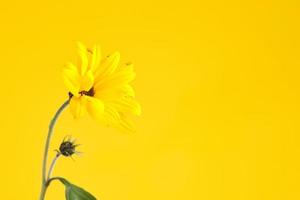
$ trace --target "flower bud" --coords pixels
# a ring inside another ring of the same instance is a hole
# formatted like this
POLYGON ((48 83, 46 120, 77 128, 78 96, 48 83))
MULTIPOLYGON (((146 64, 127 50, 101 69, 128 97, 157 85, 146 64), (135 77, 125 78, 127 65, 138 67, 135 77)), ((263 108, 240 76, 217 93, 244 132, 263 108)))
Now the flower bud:
POLYGON ((64 156, 68 157, 74 155, 72 154, 77 153, 76 151, 76 147, 79 145, 74 143, 76 142, 74 140, 72 141, 70 137, 69 139, 65 141, 64 139, 59 148, 59 152, 64 156))

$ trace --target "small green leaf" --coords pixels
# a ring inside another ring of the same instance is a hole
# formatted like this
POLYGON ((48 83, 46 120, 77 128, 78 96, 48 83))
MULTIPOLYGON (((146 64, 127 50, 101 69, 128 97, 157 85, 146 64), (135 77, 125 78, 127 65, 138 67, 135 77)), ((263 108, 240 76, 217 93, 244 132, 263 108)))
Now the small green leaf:
POLYGON ((60 177, 58 179, 64 184, 66 188, 65 190, 66 200, 96 200, 96 199, 93 195, 86 191, 84 189, 77 186, 71 183, 65 179, 60 177))

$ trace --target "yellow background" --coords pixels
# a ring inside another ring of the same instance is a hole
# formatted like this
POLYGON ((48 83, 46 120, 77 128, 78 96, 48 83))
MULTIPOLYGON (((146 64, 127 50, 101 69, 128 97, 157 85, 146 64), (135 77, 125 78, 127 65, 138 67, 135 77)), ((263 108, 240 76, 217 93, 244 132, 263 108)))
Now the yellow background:
MULTIPOLYGON (((142 1, 6 1, 1 3, 0 10, 1 30, 0 34, 1 86, 1 132, 0 199, 38 199, 40 188, 42 154, 48 123, 57 108, 68 96, 62 81, 61 69, 65 61, 76 61, 75 41, 79 40, 88 45, 99 43, 107 54, 115 50, 121 51, 122 62, 133 61, 138 76, 133 84, 143 109, 142 117, 136 119, 137 133, 130 135, 97 124, 88 117, 75 122, 68 111, 59 120, 49 155, 54 156, 54 150, 65 135, 72 134, 82 145, 79 149, 85 153, 82 157, 75 157, 75 163, 70 159, 60 159, 54 174, 64 176, 76 184, 82 186, 102 200, 178 200, 185 199, 189 200, 300 199, 300 152, 299 119, 300 107, 299 78, 300 60, 299 1, 282 0, 228 1, 142 1)), ((64 199, 63 186, 55 182, 50 188, 47 199, 57 200, 64 199)))

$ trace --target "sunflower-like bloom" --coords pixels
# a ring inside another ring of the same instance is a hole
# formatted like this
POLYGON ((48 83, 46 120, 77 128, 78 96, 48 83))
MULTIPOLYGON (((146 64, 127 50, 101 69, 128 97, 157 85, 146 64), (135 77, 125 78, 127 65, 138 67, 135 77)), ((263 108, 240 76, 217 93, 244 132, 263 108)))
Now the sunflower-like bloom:
POLYGON ((79 59, 79 62, 77 66, 71 63, 66 64, 63 70, 63 79, 66 86, 69 91, 70 103, 70 109, 74 118, 79 118, 88 113, 94 118, 108 125, 129 130, 133 130, 133 125, 127 118, 127 114, 140 115, 141 111, 140 107, 136 100, 134 99, 135 95, 134 91, 130 84, 130 83, 135 77, 132 64, 127 64, 123 66, 119 66, 120 56, 119 52, 115 52, 108 56, 102 57, 99 46, 95 45, 92 50, 87 48, 81 43, 77 43, 79 59))

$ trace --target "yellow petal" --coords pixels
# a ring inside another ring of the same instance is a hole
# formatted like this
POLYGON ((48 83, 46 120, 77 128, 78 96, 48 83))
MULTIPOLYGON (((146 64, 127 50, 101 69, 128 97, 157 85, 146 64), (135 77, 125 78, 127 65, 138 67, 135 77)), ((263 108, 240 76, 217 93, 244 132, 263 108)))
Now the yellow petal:
POLYGON ((107 125, 113 126, 117 126, 120 122, 120 116, 116 109, 106 104, 104 104, 104 110, 102 118, 102 121, 107 125))
POLYGON ((95 93, 95 97, 100 98, 98 99, 111 100, 118 99, 124 97, 128 97, 132 98, 135 97, 135 93, 133 89, 130 85, 126 84, 127 85, 122 85, 119 87, 113 88, 115 87, 107 87, 100 90, 95 89, 95 86, 94 89, 95 93))
POLYGON ((91 97, 87 96, 86 95, 87 101, 87 107, 86 107, 89 114, 95 119, 101 120, 103 119, 104 105, 102 101, 96 98, 91 97))
POLYGON ((107 76, 111 75, 116 69, 119 63, 120 57, 120 56, 119 52, 116 52, 111 55, 105 58, 101 64, 101 65, 95 72, 95 83, 107 76))
POLYGON ((78 118, 83 117, 86 113, 86 100, 85 96, 83 96, 77 97, 73 96, 70 101, 70 108, 71 114, 72 114, 74 118, 78 118))
POLYGON ((118 123, 117 129, 118 127, 121 131, 130 133, 135 132, 135 127, 133 123, 129 120, 122 114, 121 115, 121 119, 119 125, 118 123))
POLYGON ((114 109, 109 107, 108 108, 106 104, 102 104, 104 105, 104 109, 102 113, 98 112, 95 112, 90 106, 89 110, 90 110, 89 112, 93 118, 104 124, 108 126, 112 126, 116 127, 119 126, 120 122, 120 116, 118 112, 114 109), (94 113, 90 113, 93 111, 94 111, 94 113))
POLYGON ((141 113, 141 108, 138 102, 132 98, 128 97, 124 97, 107 103, 110 105, 120 112, 123 113, 131 113, 139 116, 141 113))
POLYGON ((64 66, 66 69, 73 70, 73 71, 78 73, 78 70, 76 66, 70 62, 67 62, 65 66, 64 66))
POLYGON ((78 42, 77 43, 78 52, 79 60, 79 64, 78 69, 79 73, 83 76, 86 72, 88 67, 88 53, 87 49, 82 43, 78 42))
POLYGON ((116 127, 119 126, 120 122, 120 116, 116 109, 103 103, 102 101, 96 98, 86 96, 87 100, 87 110, 90 115, 95 119, 107 125, 116 127))
POLYGON ((135 97, 135 92, 131 85, 127 84, 126 85, 122 85, 120 88, 120 90, 125 96, 132 97, 132 98, 135 97))
POLYGON ((62 72, 63 78, 64 83, 69 91, 70 92, 75 96, 78 96, 78 94, 80 87, 80 79, 77 71, 75 66, 73 64, 69 63, 65 67, 62 72))
POLYGON ((106 77, 99 81, 95 81, 95 88, 96 90, 100 90, 106 87, 121 87, 122 85, 126 85, 129 83, 133 80, 134 80, 136 75, 133 69, 133 67, 132 63, 121 68, 109 77, 106 77))
POLYGON ((99 65, 101 58, 101 50, 99 46, 97 45, 96 44, 93 48, 92 53, 90 65, 89 70, 91 70, 92 72, 96 72, 95 71, 99 66, 99 65))
POLYGON ((81 79, 80 82, 80 90, 83 91, 89 91, 93 86, 94 82, 94 78, 93 74, 91 70, 89 70, 89 71, 85 73, 86 74, 79 79, 81 79))

